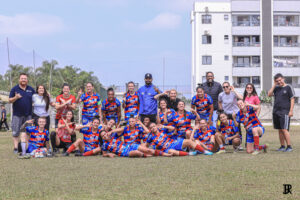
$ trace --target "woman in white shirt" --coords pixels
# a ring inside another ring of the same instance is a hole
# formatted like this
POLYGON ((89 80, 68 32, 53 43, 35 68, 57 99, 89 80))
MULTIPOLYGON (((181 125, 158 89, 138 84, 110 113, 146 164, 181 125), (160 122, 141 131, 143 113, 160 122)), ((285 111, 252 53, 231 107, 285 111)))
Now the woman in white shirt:
POLYGON ((32 96, 33 108, 32 116, 35 121, 35 124, 37 124, 37 121, 39 117, 45 117, 46 119, 46 124, 45 128, 48 130, 49 130, 50 122, 49 109, 50 105, 53 106, 54 106, 54 104, 51 100, 50 96, 47 91, 45 87, 42 85, 38 85, 36 89, 36 94, 35 94, 32 96))

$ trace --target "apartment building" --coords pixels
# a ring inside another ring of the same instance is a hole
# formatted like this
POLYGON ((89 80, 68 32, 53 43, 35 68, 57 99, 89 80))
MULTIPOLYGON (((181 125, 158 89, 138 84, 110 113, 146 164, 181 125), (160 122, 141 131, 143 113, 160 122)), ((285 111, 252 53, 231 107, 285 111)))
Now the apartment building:
POLYGON ((267 91, 273 84, 273 75, 277 73, 282 73, 286 78, 286 82, 294 87, 297 96, 300 96, 300 28, 299 24, 300 12, 300 1, 274 0, 229 0, 211 1, 206 1, 194 2, 194 7, 191 13, 192 37, 192 60, 191 89, 194 94, 196 85, 205 81, 205 73, 208 71, 214 71, 216 81, 221 82, 228 81, 234 85, 241 93, 244 89, 245 85, 250 82, 255 85, 259 93, 263 90, 267 91))

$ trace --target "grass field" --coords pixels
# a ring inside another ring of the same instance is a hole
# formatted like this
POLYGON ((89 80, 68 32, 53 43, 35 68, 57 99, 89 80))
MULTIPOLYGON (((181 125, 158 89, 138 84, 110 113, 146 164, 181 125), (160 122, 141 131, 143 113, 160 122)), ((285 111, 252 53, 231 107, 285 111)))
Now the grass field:
POLYGON ((17 159, 12 150, 12 142, 10 133, 0 133, 0 199, 103 199, 235 199, 255 199, 259 200, 286 199, 300 199, 300 157, 299 153, 300 139, 300 127, 292 127, 291 134, 294 149, 292 153, 275 152, 279 146, 277 133, 272 128, 268 128, 260 143, 270 143, 270 148, 268 154, 260 154, 256 156, 248 155, 244 152, 233 154, 230 147, 230 152, 221 155, 165 158, 161 157, 149 158, 117 158, 111 159, 98 156, 94 157, 62 157, 22 160, 17 159), (283 184, 292 184, 292 194, 283 195, 283 184))

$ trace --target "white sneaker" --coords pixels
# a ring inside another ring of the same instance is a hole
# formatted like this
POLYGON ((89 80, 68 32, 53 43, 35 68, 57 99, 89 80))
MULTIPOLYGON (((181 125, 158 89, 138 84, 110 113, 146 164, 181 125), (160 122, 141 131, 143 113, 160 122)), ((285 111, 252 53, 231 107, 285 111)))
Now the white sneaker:
POLYGON ((221 154, 226 153, 226 152, 225 148, 224 150, 220 150, 215 154, 221 154))

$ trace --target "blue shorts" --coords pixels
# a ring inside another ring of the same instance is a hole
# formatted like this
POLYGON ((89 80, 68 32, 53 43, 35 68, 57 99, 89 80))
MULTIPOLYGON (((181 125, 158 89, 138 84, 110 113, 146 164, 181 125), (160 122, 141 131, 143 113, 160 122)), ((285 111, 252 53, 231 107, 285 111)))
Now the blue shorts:
POLYGON ((127 146, 124 151, 121 153, 121 157, 129 157, 129 153, 132 151, 138 150, 138 149, 140 145, 135 143, 131 144, 128 144, 128 148, 127 146))
POLYGON ((30 144, 28 144, 28 149, 27 147, 26 153, 30 153, 37 149, 39 149, 35 146, 30 144))
POLYGON ((91 117, 84 115, 82 115, 82 124, 85 125, 89 123, 90 122, 92 122, 92 119, 95 117, 91 117))
POLYGON ((85 145, 84 153, 95 149, 96 148, 92 148, 85 145))
POLYGON ((263 128, 262 129, 262 135, 259 137, 262 137, 265 131, 265 128, 264 127, 259 125, 259 126, 252 127, 251 129, 247 130, 247 143, 254 143, 253 133, 252 132, 252 128, 259 127, 263 128))
POLYGON ((171 144, 169 148, 167 148, 164 152, 168 153, 168 151, 172 149, 174 150, 181 151, 185 151, 186 149, 187 148, 183 149, 183 143, 184 139, 183 138, 179 138, 171 144))

